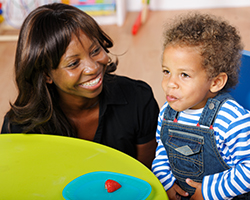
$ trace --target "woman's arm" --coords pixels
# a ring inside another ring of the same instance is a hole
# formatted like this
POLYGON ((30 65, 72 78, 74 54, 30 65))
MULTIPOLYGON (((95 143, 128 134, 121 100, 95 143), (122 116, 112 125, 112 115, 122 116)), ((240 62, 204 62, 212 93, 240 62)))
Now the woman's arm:
POLYGON ((152 140, 144 144, 141 144, 137 145, 137 160, 139 160, 141 162, 150 169, 151 169, 152 162, 154 158, 155 154, 155 152, 157 144, 155 139, 152 140))

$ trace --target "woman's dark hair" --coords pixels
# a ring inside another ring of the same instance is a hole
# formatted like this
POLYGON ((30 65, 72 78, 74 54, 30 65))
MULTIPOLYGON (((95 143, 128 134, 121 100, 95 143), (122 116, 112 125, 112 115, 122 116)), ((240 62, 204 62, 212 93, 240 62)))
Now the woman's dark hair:
MULTIPOLYGON (((52 69, 56 69, 74 34, 79 40, 80 32, 84 33, 92 40, 97 39, 105 51, 109 53, 108 49, 113 46, 113 42, 109 36, 102 30, 92 17, 75 7, 69 5, 58 3, 54 3, 39 7, 32 11, 23 22, 20 32, 16 51, 15 64, 15 70, 16 82, 18 89, 18 95, 16 101, 11 106, 8 116, 10 120, 9 127, 10 130, 10 123, 17 124, 21 124, 24 132, 56 134, 76 137, 76 132, 58 105, 58 95, 54 84, 46 84, 46 75, 50 73, 52 69)), ((115 71, 117 62, 111 62, 108 63, 106 74, 115 71)))

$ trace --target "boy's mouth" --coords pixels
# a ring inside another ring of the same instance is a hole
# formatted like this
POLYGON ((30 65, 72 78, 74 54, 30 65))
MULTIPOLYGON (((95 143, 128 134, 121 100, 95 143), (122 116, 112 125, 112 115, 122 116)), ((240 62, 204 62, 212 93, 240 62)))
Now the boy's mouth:
POLYGON ((172 102, 178 99, 177 98, 177 97, 171 95, 167 95, 166 98, 166 99, 168 102, 172 102))

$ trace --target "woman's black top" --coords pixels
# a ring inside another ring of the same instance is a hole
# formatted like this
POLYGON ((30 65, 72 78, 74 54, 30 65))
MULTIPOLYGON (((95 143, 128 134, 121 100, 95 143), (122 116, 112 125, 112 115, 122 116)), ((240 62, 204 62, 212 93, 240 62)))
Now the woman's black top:
MULTIPOLYGON (((93 141, 102 144, 106 145, 121 151, 135 158, 136 156, 136 144, 143 144, 148 142, 155 138, 155 134, 157 125, 157 120, 159 112, 159 107, 153 95, 151 87, 143 81, 135 80, 126 77, 114 75, 108 75, 105 79, 104 88, 100 96, 99 124, 93 141)), ((11 133, 22 133, 22 126, 11 124, 11 133)), ((2 128, 1 133, 8 133, 7 126, 9 119, 5 116, 2 128)))

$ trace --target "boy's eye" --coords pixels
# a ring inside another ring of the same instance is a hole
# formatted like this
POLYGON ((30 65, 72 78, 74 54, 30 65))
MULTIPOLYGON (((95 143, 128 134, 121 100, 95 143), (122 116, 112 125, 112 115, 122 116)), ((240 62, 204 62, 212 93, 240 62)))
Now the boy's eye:
POLYGON ((163 69, 163 73, 165 74, 169 74, 171 72, 167 71, 169 70, 163 69))
POLYGON ((185 73, 182 73, 181 76, 185 78, 188 77, 189 77, 189 75, 185 73))

